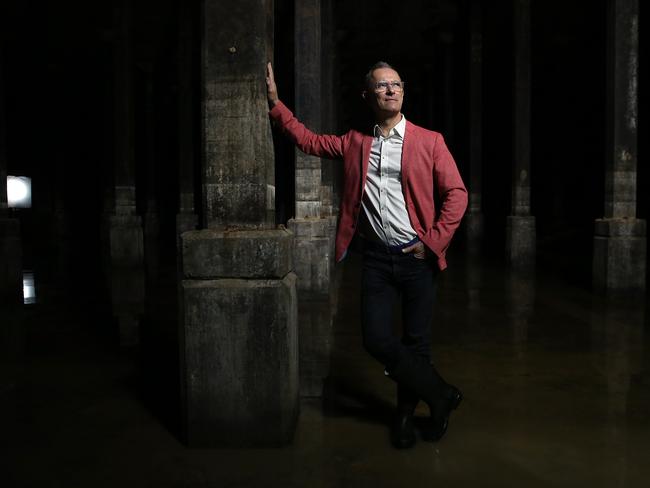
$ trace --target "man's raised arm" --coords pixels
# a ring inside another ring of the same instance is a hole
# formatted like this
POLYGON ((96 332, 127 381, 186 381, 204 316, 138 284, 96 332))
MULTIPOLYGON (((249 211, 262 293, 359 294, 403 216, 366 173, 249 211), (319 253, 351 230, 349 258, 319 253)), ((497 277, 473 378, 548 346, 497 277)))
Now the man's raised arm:
POLYGON ((303 152, 310 155, 335 159, 343 157, 344 136, 324 135, 316 134, 299 121, 293 114, 279 99, 273 71, 271 63, 269 62, 266 69, 267 98, 271 109, 269 114, 272 119, 279 127, 282 132, 303 152))

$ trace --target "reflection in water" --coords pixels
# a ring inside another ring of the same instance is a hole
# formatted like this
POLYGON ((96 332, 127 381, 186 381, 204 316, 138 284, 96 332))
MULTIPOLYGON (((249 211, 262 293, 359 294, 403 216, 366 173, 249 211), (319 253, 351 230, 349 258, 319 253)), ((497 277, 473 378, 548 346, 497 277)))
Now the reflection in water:
POLYGON ((518 359, 523 358, 528 338, 529 322, 533 314, 536 290, 535 287, 535 277, 534 273, 526 273, 511 271, 507 277, 507 289, 509 305, 509 312, 512 334, 512 339, 515 350, 515 354, 518 359))
POLYGON ((640 304, 629 304, 611 300, 605 300, 594 304, 592 311, 592 350, 595 366, 605 378, 609 395, 609 416, 613 418, 620 418, 624 416, 627 410, 627 400, 629 393, 631 376, 639 372, 642 363, 643 349, 643 330, 645 315, 645 307, 640 304))
POLYGON ((629 453, 627 448, 631 432, 628 432, 628 418, 630 414, 630 405, 632 382, 632 377, 641 371, 643 356, 643 332, 645 317, 645 305, 622 302, 618 300, 604 299, 593 304, 591 321, 592 341, 592 360, 596 370, 604 376, 608 398, 606 402, 607 428, 607 435, 613 451, 618 452, 618 456, 614 457, 611 467, 611 472, 618 486, 626 486, 629 475, 629 453))

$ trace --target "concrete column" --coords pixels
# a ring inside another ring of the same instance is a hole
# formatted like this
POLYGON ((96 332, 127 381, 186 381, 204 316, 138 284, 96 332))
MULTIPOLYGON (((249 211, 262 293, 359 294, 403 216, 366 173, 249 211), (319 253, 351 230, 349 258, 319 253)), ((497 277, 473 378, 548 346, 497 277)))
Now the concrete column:
POLYGON ((115 8, 114 71, 114 105, 115 109, 114 126, 115 148, 113 197, 111 203, 112 207, 108 216, 108 242, 110 287, 113 312, 119 326, 120 345, 124 347, 136 345, 139 339, 139 320, 144 308, 144 255, 142 219, 136 212, 135 163, 134 146, 134 108, 132 48, 132 15, 130 2, 124 1, 115 8))
MULTIPOLYGON (((335 125, 336 117, 336 106, 334 93, 335 87, 334 76, 336 48, 336 36, 334 23, 333 0, 320 0, 321 24, 321 128, 324 133, 337 133, 335 125)), ((338 201, 335 190, 335 183, 337 175, 341 168, 340 162, 323 158, 321 169, 321 213, 322 217, 331 216, 336 216, 338 212, 338 201)))
POLYGON ((176 229, 179 236, 185 231, 197 229, 198 223, 198 217, 195 210, 195 164, 197 163, 194 139, 196 133, 199 129, 196 119, 195 105, 196 101, 194 88, 195 74, 194 53, 197 48, 194 37, 196 8, 192 2, 179 2, 179 68, 178 72, 179 102, 178 108, 179 126, 178 166, 179 170, 179 208, 176 218, 176 229))
POLYGON ((23 300, 22 277, 22 248, 20 226, 20 221, 12 216, 8 207, 7 192, 7 171, 8 167, 5 107, 5 89, 4 85, 5 67, 2 49, 0 44, 0 308, 1 312, 0 339, 0 364, 4 367, 23 352, 24 336, 24 327, 22 327, 22 308, 23 300))
POLYGON ((187 443, 192 446, 244 446, 284 444, 291 441, 298 413, 298 351, 296 277, 292 270, 292 234, 285 229, 274 229, 274 163, 265 84, 265 67, 273 52, 273 2, 269 0, 207 1, 202 4, 202 129, 204 209, 206 229, 186 232, 181 235, 182 255, 181 369, 183 418, 187 443))
MULTIPOLYGON (((301 293, 316 294, 328 294, 329 290, 333 246, 330 219, 323 215, 322 196, 322 166, 320 158, 309 156, 296 149, 295 218, 288 222, 288 227, 296 234, 296 244, 294 260, 298 277, 298 286, 301 293)), ((322 112, 321 83, 322 77, 321 22, 321 0, 300 1, 296 0, 294 4, 295 11, 295 110, 297 115, 308 127, 317 132, 322 131, 322 112)))
MULTIPOLYGON (((288 228, 295 234, 294 261, 300 298, 300 393, 304 396, 322 396, 323 381, 329 372, 329 360, 332 314, 329 305, 329 295, 332 273, 336 219, 333 215, 333 178, 330 161, 307 155, 296 149, 295 218, 288 221, 288 228)), ((331 34, 331 2, 318 0, 296 0, 294 4, 295 88, 295 108, 298 118, 314 131, 323 133, 328 121, 328 96, 331 92, 331 81, 330 58, 326 59, 324 47, 333 45, 331 36, 324 39, 323 32, 331 34)))
POLYGON ((453 141, 455 134, 455 118, 454 87, 456 82, 455 77, 453 44, 454 46, 454 34, 449 31, 444 31, 441 35, 440 47, 443 63, 443 73, 438 75, 443 77, 443 98, 442 102, 443 108, 443 118, 444 136, 447 141, 453 141))
POLYGON ((530 33, 531 27, 530 15, 531 9, 531 0, 514 0, 514 45, 515 55, 514 118, 514 154, 512 192, 512 213, 507 219, 507 236, 506 240, 507 258, 514 269, 526 270, 533 269, 536 250, 536 238, 535 219, 530 212, 530 174, 531 170, 530 129, 530 75, 531 53, 530 33))
POLYGON ((594 287, 599 290, 622 291, 644 290, 646 285, 646 220, 636 219, 636 183, 637 151, 638 61, 639 57, 638 38, 639 5, 637 0, 611 0, 608 5, 607 110, 607 151, 604 218, 595 220, 593 271, 594 287))
MULTIPOLYGON (((322 128, 321 107, 321 23, 320 0, 295 0, 294 5, 295 43, 295 108, 297 116, 309 127, 316 132, 320 132, 322 128)), ((295 215, 297 219, 314 218, 321 218, 321 162, 320 158, 307 155, 296 149, 296 173, 295 190, 296 198, 295 215)))
POLYGON ((6 146, 7 148, 5 109, 5 92, 4 81, 5 69, 3 51, 0 45, 0 305, 22 305, 22 252, 20 226, 20 221, 12 216, 8 207, 7 192, 7 174, 8 164, 6 146))
POLYGON ((470 112, 469 155, 469 200, 468 209, 465 219, 465 225, 469 248, 474 251, 478 251, 483 234, 484 219, 482 211, 482 113, 482 47, 483 43, 482 36, 482 15, 481 2, 477 0, 472 0, 470 4, 469 21, 470 51, 469 74, 469 108, 470 112))
POLYGON ((145 210, 143 224, 144 236, 144 254, 147 282, 155 281, 159 268, 159 253, 160 221, 156 193, 156 180, 157 176, 156 165, 155 114, 155 98, 153 76, 153 64, 145 63, 145 69, 144 116, 145 126, 144 131, 145 145, 146 175, 144 187, 145 195, 145 210))

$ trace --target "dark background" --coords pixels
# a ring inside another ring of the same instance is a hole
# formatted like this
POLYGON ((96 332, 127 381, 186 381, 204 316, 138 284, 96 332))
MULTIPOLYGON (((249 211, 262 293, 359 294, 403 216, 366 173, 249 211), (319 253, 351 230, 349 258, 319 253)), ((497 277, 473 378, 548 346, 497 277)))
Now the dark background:
MULTIPOLYGON (((64 252, 71 256, 66 274, 99 277, 89 281, 88 289, 103 294, 100 236, 104 197, 111 182, 114 157, 114 3, 105 1, 22 2, 11 0, 1 6, 3 69, 5 89, 8 174, 30 176, 33 183, 33 209, 17 211, 21 221, 25 269, 34 269, 40 282, 56 282, 61 271, 52 266, 56 253, 64 252)), ((532 214, 537 218, 538 264, 581 286, 590 287, 593 221, 603 214, 605 165, 606 1, 532 1, 532 170, 532 214)), ((359 95, 364 74, 372 63, 382 59, 394 65, 407 83, 404 113, 412 122, 443 133, 463 175, 468 181, 469 87, 469 3, 465 1, 349 2, 337 0, 332 3, 333 25, 323 46, 334 59, 334 78, 326 84, 334 95, 333 119, 323 128, 337 132, 364 125, 367 115, 359 95)), ((133 3, 133 75, 135 95, 135 145, 139 212, 144 211, 144 188, 153 185, 161 221, 161 258, 171 265, 175 259, 175 217, 178 207, 178 41, 180 1, 174 0, 139 0, 133 3), (148 116, 144 98, 148 70, 152 73, 154 96, 153 117, 148 116), (155 158, 156 178, 146 176, 146 158, 155 158), (145 131, 153 129, 155 145, 147 148, 145 131)), ((488 257, 503 259, 506 217, 510 212, 512 154, 513 38, 511 1, 483 2, 483 208, 486 230, 483 246, 488 257)), ((293 1, 276 0, 275 66, 281 97, 293 107, 293 1)), ((646 165, 645 121, 648 103, 643 88, 647 70, 643 10, 641 16, 638 201, 638 217, 647 218, 649 177, 646 165)), ((293 210, 293 149, 284 141, 276 139, 278 222, 286 222, 293 210)), ((200 67, 196 56, 194 76, 198 104, 200 67)))

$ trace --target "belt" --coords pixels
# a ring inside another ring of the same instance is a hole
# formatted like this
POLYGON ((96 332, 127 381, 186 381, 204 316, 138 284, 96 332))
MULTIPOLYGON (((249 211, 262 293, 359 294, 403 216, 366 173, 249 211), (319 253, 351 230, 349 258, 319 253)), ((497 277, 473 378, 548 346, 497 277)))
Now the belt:
POLYGON ((363 250, 368 250, 382 253, 391 254, 403 254, 402 250, 407 247, 412 245, 418 242, 419 238, 417 237, 412 240, 406 243, 401 244, 397 245, 389 246, 379 242, 372 241, 362 238, 359 239, 363 250))

